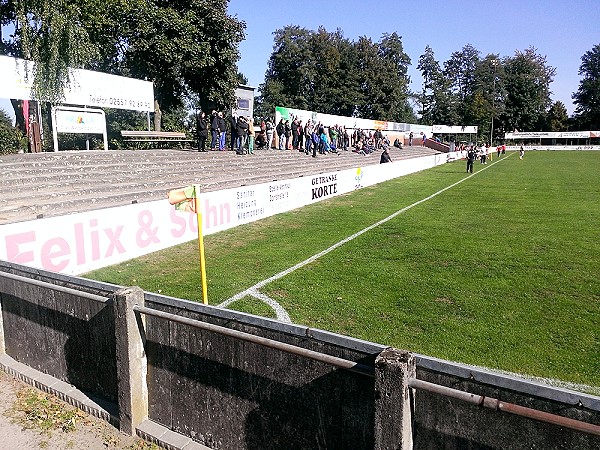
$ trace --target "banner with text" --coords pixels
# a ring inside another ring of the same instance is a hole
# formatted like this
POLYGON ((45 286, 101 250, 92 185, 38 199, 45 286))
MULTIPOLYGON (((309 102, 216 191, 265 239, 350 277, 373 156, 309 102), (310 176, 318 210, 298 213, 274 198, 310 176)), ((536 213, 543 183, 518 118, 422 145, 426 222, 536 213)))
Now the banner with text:
MULTIPOLYGON (((197 238, 197 215, 175 210, 166 199, 62 216, 9 224, 0 226, 0 259, 52 271, 70 274, 79 274, 134 258, 192 240, 197 238)), ((322 174, 204 193, 200 197, 200 206, 203 217, 203 233, 207 235, 267 217, 408 174, 427 169, 447 162, 448 158, 445 153, 386 164, 379 164, 322 174)))
MULTIPOLYGON (((63 103, 65 104, 123 109, 141 111, 154 111, 154 94, 152 82, 81 69, 69 69, 69 87, 65 89, 63 103)), ((32 100, 32 89, 36 63, 6 56, 0 56, 0 98, 28 100, 32 100)))

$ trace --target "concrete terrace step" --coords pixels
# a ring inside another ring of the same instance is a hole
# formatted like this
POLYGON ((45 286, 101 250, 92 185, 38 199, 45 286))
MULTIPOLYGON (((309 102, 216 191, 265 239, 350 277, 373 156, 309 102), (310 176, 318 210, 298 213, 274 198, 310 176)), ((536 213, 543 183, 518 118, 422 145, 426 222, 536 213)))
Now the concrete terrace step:
MULTIPOLYGON (((257 150, 254 155, 239 156, 230 151, 201 153, 193 151, 170 150, 146 151, 88 151, 9 155, 0 156, 0 224, 34 219, 40 215, 47 217, 165 198, 168 190, 197 183, 204 192, 230 188, 375 164, 379 163, 379 152, 365 156, 343 151, 338 155, 332 154, 313 158, 297 151, 257 150)), ((423 147, 415 147, 402 150, 391 149, 392 158, 396 161, 438 153, 423 147)))

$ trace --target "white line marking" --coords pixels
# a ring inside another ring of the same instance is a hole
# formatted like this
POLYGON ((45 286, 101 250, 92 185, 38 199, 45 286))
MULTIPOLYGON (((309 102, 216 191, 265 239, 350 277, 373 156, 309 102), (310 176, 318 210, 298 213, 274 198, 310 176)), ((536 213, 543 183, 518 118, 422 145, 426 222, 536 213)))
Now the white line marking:
MULTIPOLYGON (((225 308, 234 302, 246 296, 251 296, 264 301, 259 295, 263 295, 259 291, 260 288, 293 272, 307 265, 347 243, 367 232, 383 224, 418 205, 430 200, 444 192, 460 184, 503 160, 501 159, 481 169, 425 198, 414 203, 399 210, 387 217, 375 223, 340 241, 326 249, 295 265, 266 279, 235 295, 216 306, 225 308)), ((270 304, 275 310, 274 303, 278 306, 291 323, 289 316, 283 307, 274 300, 264 295, 270 301, 266 304, 270 304)), ((279 318, 279 313, 276 308, 276 312, 279 318)))

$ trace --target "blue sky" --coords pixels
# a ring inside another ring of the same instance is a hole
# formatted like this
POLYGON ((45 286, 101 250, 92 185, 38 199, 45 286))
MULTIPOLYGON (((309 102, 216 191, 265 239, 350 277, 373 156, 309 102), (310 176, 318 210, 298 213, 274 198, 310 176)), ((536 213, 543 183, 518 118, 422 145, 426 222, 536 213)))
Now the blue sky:
POLYGON ((403 45, 412 62, 409 72, 412 81, 411 90, 421 90, 421 78, 416 65, 427 44, 432 48, 438 61, 446 61, 454 51, 460 51, 468 42, 479 50, 482 57, 490 53, 498 54, 502 57, 514 55, 515 51, 534 46, 540 54, 546 56, 549 65, 557 69, 551 88, 553 101, 562 101, 571 115, 574 109, 570 95, 578 89, 580 78, 578 72, 583 54, 600 42, 600 0, 554 0, 542 1, 514 0, 418 1, 410 2, 387 0, 370 1, 360 0, 329 1, 325 0, 280 0, 275 2, 262 0, 229 0, 228 13, 247 23, 246 38, 240 45, 241 58, 238 64, 240 72, 248 78, 250 85, 257 87, 262 83, 273 45, 273 32, 287 25, 297 25, 315 31, 321 24, 329 31, 342 30, 346 38, 355 41, 361 36, 368 36, 374 41, 379 41, 383 33, 397 32, 402 38, 403 45))
MULTIPOLYGON (((580 78, 578 72, 583 54, 600 42, 600 0, 507 0, 501 1, 479 0, 414 1, 410 2, 387 0, 368 1, 364 0, 294 0, 267 1, 263 0, 229 0, 228 13, 247 23, 246 38, 240 45, 241 57, 238 68, 248 79, 250 85, 257 87, 263 82, 273 44, 273 32, 287 25, 297 25, 314 31, 322 24, 328 31, 343 30, 344 36, 355 42, 359 36, 367 36, 377 42, 384 33, 396 32, 401 36, 405 51, 413 61, 408 71, 412 81, 411 90, 421 90, 421 78, 416 65, 427 44, 431 47, 440 63, 447 60, 453 51, 460 51, 468 42, 480 51, 482 57, 489 53, 498 54, 502 57, 514 55, 515 50, 524 50, 530 46, 537 48, 539 54, 546 56, 549 65, 556 68, 556 75, 551 87, 553 101, 562 101, 571 115, 574 109, 570 95, 578 89, 580 78)), ((0 99, 0 106, 12 114, 12 108, 9 101, 0 99)))

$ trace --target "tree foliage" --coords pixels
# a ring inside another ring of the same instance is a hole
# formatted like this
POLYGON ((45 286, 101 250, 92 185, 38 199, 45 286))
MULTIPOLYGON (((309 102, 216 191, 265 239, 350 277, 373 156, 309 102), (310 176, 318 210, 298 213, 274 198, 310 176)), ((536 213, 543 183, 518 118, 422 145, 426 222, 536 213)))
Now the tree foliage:
POLYGON ((538 54, 535 48, 531 47, 523 51, 516 51, 514 57, 506 58, 503 63, 505 76, 504 81, 506 90, 505 109, 500 119, 506 129, 511 131, 515 129, 533 131, 537 131, 544 127, 544 116, 550 105, 550 85, 555 74, 555 69, 547 65, 546 57, 538 54))
POLYGON ((15 34, 8 39, 3 38, 2 53, 36 61, 35 90, 39 98, 55 100, 59 98, 68 79, 67 67, 81 67, 154 81, 155 97, 164 109, 176 109, 184 105, 186 96, 195 94, 204 108, 211 106, 222 108, 233 104, 234 90, 238 83, 236 62, 239 58, 238 44, 244 37, 245 23, 226 15, 227 0, 78 0, 18 0, 13 2, 3 1, 0 10, 2 23, 15 25, 15 34))
POLYGON ((577 125, 580 129, 595 130, 600 129, 600 44, 597 44, 589 51, 584 54, 581 58, 582 62, 579 69, 579 73, 582 77, 578 90, 574 93, 572 97, 576 105, 575 114, 577 125))
POLYGON ((288 26, 274 32, 274 44, 264 82, 260 87, 259 109, 263 115, 271 114, 275 106, 282 105, 302 109, 309 109, 339 115, 398 121, 413 119, 414 115, 408 103, 408 90, 409 78, 407 74, 410 59, 404 51, 400 36, 396 33, 384 34, 379 42, 374 42, 368 37, 360 37, 357 42, 352 42, 343 36, 342 31, 329 32, 321 26, 316 32, 296 26, 288 26))
POLYGON ((479 132, 478 138, 483 141, 489 141, 491 132, 497 138, 514 129, 539 130, 545 126, 551 102, 550 97, 550 86, 556 70, 547 64, 546 57, 538 54, 534 48, 529 48, 522 52, 518 50, 513 57, 500 58, 497 54, 489 54, 481 58, 478 50, 468 43, 461 51, 452 53, 448 61, 444 62, 442 71, 431 48, 427 46, 424 53, 420 58, 417 68, 421 71, 423 79, 423 89, 419 97, 423 108, 421 112, 421 122, 428 124, 465 125, 477 125, 479 132))

